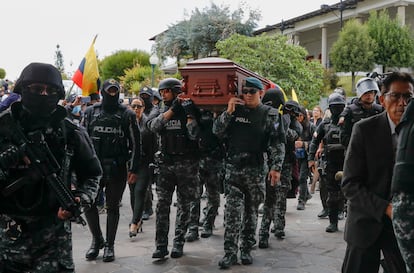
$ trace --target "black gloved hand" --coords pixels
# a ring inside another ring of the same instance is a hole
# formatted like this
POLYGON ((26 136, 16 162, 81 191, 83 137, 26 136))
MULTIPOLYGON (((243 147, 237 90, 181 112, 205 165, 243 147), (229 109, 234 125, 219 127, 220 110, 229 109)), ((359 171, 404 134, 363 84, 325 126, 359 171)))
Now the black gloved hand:
POLYGON ((184 110, 185 115, 190 117, 195 118, 196 114, 196 108, 194 102, 190 99, 186 100, 183 100, 181 104, 184 110))
POLYGON ((177 114, 183 111, 183 108, 178 98, 175 98, 172 103, 170 109, 175 113, 173 114, 177 114))

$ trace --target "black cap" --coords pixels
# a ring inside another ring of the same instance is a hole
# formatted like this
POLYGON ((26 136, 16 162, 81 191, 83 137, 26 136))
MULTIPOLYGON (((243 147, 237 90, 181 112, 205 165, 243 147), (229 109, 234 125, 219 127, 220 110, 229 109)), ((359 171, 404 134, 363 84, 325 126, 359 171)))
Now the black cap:
POLYGON ((142 94, 146 94, 150 96, 151 98, 153 95, 153 91, 150 87, 144 86, 145 87, 141 88, 139 93, 140 95, 142 94))
POLYGON ((109 88, 114 87, 116 87, 120 92, 120 86, 118 82, 114 79, 108 79, 104 81, 102 88, 103 91, 107 92, 109 88))

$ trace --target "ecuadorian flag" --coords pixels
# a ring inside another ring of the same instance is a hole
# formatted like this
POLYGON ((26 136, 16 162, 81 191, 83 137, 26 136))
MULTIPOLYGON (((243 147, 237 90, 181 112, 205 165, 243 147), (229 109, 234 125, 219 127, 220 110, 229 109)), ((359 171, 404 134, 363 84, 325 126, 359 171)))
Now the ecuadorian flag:
POLYGON ((78 68, 74 74, 72 78, 73 82, 80 88, 82 89, 82 96, 88 96, 91 94, 99 92, 100 83, 98 65, 97 59, 94 47, 95 42, 97 35, 94 38, 92 43, 84 58, 82 60, 78 68))

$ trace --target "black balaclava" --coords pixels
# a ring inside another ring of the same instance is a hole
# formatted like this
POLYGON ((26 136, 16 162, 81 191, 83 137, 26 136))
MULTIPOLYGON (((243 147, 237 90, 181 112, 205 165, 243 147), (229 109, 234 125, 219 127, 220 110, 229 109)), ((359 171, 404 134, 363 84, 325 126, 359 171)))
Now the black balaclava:
POLYGON ((144 111, 145 113, 149 113, 152 110, 153 106, 153 98, 154 98, 152 89, 148 87, 143 87, 140 91, 139 95, 142 99, 143 100, 145 105, 145 109, 144 111))
POLYGON ((21 102, 22 110, 28 113, 27 118, 27 125, 31 122, 43 124, 47 123, 52 117, 57 108, 58 101, 64 98, 64 94, 65 94, 61 75, 57 68, 50 64, 40 63, 32 63, 25 67, 15 85, 14 92, 21 95, 21 102), (29 91, 28 85, 33 84, 34 83, 38 83, 56 87, 58 92, 52 95, 42 95, 33 93, 29 91))
POLYGON ((113 79, 109 79, 105 81, 101 90, 102 98, 103 96, 102 102, 102 106, 105 111, 110 112, 115 112, 118 108, 120 104, 119 98, 120 94, 120 86, 118 82, 113 79), (114 96, 111 96, 107 91, 110 87, 115 87, 119 90, 118 91, 114 96))

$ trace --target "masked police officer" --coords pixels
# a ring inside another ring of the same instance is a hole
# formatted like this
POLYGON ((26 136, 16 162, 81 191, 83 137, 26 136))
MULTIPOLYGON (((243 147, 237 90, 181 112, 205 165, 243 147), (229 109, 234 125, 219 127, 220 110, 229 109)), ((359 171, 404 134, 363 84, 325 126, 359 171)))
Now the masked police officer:
POLYGON ((344 154, 345 147, 341 144, 339 136, 340 129, 338 125, 337 125, 339 117, 345 106, 345 100, 343 96, 337 93, 332 93, 328 98, 328 105, 332 115, 330 120, 326 121, 326 120, 318 126, 312 139, 309 150, 308 161, 309 168, 314 168, 315 154, 320 143, 322 142, 326 161, 326 166, 325 170, 326 174, 326 184, 328 193, 327 204, 330 223, 325 232, 334 232, 338 231, 338 212, 343 206, 344 198, 340 186, 340 181, 335 180, 335 174, 342 169, 345 155, 344 154))
POLYGON ((184 100, 179 97, 181 90, 181 82, 174 78, 168 78, 161 81, 158 88, 160 93, 163 98, 164 104, 160 109, 160 114, 155 118, 149 121, 147 125, 150 130, 158 135, 159 149, 156 160, 159 167, 159 173, 156 188, 158 199, 156 211, 156 249, 151 257, 160 259, 169 254, 168 247, 168 236, 170 223, 169 216, 173 193, 177 188, 177 211, 175 227, 175 236, 171 253, 171 258, 180 258, 183 254, 183 248, 185 241, 185 236, 188 226, 190 207, 190 202, 196 200, 198 193, 198 178, 194 176, 198 171, 198 133, 199 129, 196 120, 196 107, 191 100, 184 100))
POLYGON ((131 184, 135 182, 137 178, 138 164, 140 160, 141 148, 141 140, 135 113, 120 103, 119 99, 120 89, 119 83, 112 79, 105 81, 101 89, 103 99, 101 103, 97 103, 87 108, 84 115, 83 124, 86 128, 92 140, 93 144, 102 166, 103 170, 103 174, 100 184, 100 192, 105 190, 107 212, 106 241, 104 240, 100 226, 98 209, 95 203, 89 210, 85 212, 89 227, 93 237, 91 246, 86 255, 86 260, 95 260, 99 253, 99 250, 105 246, 103 258, 103 262, 112 262, 115 258, 114 249, 114 245, 119 219, 119 205, 126 185, 126 181, 131 184))
POLYGON ((65 199, 61 193, 73 201, 72 205, 81 204, 90 205, 96 196, 98 189, 98 180, 103 171, 86 131, 72 123, 66 116, 66 110, 58 105, 58 101, 64 98, 64 89, 60 73, 53 65, 42 63, 32 63, 25 67, 16 83, 14 92, 21 95, 21 102, 14 102, 10 110, 6 110, 0 117, 0 187, 1 191, 0 204, 0 272, 74 272, 70 224, 68 220, 73 216, 79 216, 80 210, 62 209, 65 199), (70 177, 74 173, 76 177, 76 192, 72 195, 70 190, 73 185, 70 177))
POLYGON ((279 182, 284 154, 284 143, 278 129, 280 123, 278 111, 270 106, 266 106, 261 103, 260 98, 263 93, 263 85, 259 79, 252 77, 247 77, 243 85, 242 92, 242 98, 234 97, 230 98, 227 108, 215 121, 213 125, 213 132, 222 139, 226 139, 227 154, 226 159, 225 189, 226 201, 224 214, 225 224, 224 247, 225 255, 219 262, 219 267, 224 269, 229 267, 237 262, 237 254, 239 247, 242 265, 248 265, 253 263, 251 251, 256 242, 255 237, 258 214, 258 205, 264 201, 265 190, 264 153, 268 153, 268 172, 266 176, 272 186, 279 182))

